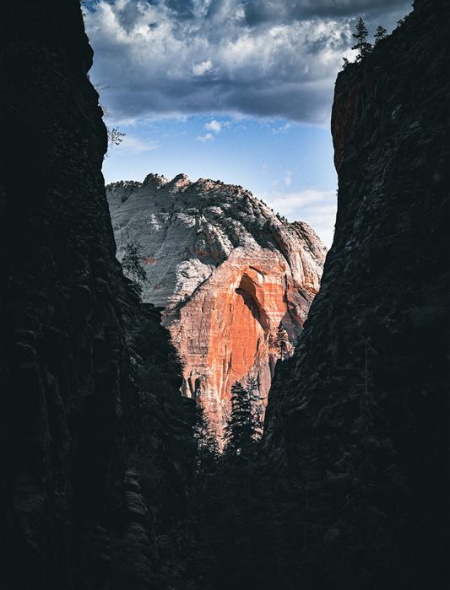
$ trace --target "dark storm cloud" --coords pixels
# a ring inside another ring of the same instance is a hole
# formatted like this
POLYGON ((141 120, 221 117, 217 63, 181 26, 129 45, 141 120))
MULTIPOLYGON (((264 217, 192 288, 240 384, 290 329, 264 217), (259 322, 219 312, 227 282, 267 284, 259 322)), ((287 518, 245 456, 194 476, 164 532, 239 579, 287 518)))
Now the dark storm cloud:
POLYGON ((403 12, 409 12, 411 8, 411 3, 404 0, 249 0, 245 5, 246 20, 249 24, 254 25, 265 21, 274 22, 315 17, 330 18, 352 17, 363 15, 370 17, 382 17, 398 11, 403 12))
POLYGON ((109 86, 104 97, 110 112, 118 119, 179 115, 216 112, 274 118, 278 117, 317 124, 325 123, 329 114, 334 80, 344 55, 350 57, 351 33, 355 16, 365 12, 369 20, 377 18, 382 25, 406 13, 409 3, 392 0, 315 0, 151 0, 102 0, 91 5, 87 17, 87 29, 96 53, 94 77, 109 86))

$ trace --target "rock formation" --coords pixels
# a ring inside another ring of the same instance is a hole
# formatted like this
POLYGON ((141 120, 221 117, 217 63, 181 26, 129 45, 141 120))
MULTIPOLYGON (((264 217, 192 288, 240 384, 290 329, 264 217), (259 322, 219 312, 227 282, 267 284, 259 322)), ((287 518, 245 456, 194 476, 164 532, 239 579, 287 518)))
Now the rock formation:
POLYGON ((170 331, 183 363, 183 394, 200 400, 210 419, 220 431, 228 410, 231 385, 249 375, 258 380, 263 398, 267 396, 276 362, 280 355, 280 346, 277 334, 280 324, 287 334, 286 356, 290 356, 307 315, 310 304, 318 290, 326 250, 312 230, 302 222, 288 223, 242 187, 201 179, 193 183, 183 174, 170 181, 152 173, 142 182, 120 182, 106 187, 118 249, 119 259, 123 257, 128 243, 138 243, 147 278, 143 286, 143 300, 164 308, 163 321, 170 331))
POLYGON ((339 176, 338 212, 334 243, 327 257, 320 294, 316 297, 298 347, 292 358, 281 366, 270 393, 265 444, 276 465, 284 464, 299 490, 315 489, 301 537, 309 536, 300 549, 302 567, 298 587, 362 589, 375 588, 447 588, 450 580, 448 566, 449 530, 449 414, 450 166, 450 38, 449 34, 450 6, 448 0, 416 0, 414 13, 359 64, 350 64, 337 78, 332 123, 336 166, 339 176))
MULTIPOLYGON (((204 474, 200 490, 207 510, 197 520, 190 510, 193 402, 179 396, 179 368, 158 312, 149 303, 141 305, 117 263, 101 168, 107 140, 97 96, 87 76, 93 57, 84 33, 79 0, 4 0, 0 40, 1 127, 5 150, 0 162, 0 587, 10 590, 165 590, 169 588, 349 590, 448 588, 449 506, 449 442, 450 138, 450 0, 416 0, 413 15, 359 64, 350 65, 338 78, 333 114, 333 132, 339 181, 339 207, 335 241, 326 262, 322 286, 293 357, 278 365, 270 396, 261 465, 236 459, 233 476, 227 480, 223 463, 204 474), (198 542, 193 543, 193 524, 203 526, 198 542)), ((124 220, 154 229, 155 248, 147 252, 147 268, 158 268, 157 243, 168 258, 150 278, 157 305, 167 306, 166 321, 175 337, 185 338, 179 323, 208 332, 207 347, 221 347, 220 333, 195 320, 215 309, 236 338, 236 375, 260 351, 247 343, 262 341, 270 358, 270 334, 281 318, 292 341, 317 288, 323 249, 303 224, 285 225, 241 188, 225 198, 215 182, 202 181, 200 192, 182 176, 169 183, 159 177, 149 177, 151 199, 145 186, 130 182, 111 189, 124 197, 124 220), (159 197, 168 217, 132 214, 131 205, 150 207, 159 197), (247 334, 229 324, 230 306, 251 322, 247 334), (177 259, 190 230, 194 236, 187 265, 166 263, 177 259), (203 290, 209 284, 222 288, 220 301, 203 290), (164 240, 170 228, 178 240, 164 240), (190 204, 182 215, 183 198, 190 204)), ((192 394, 203 386, 185 375, 185 389, 192 394)))
POLYGON ((117 262, 101 167, 108 140, 97 95, 87 76, 93 57, 85 35, 79 0, 6 0, 2 6, 0 58, 2 142, 7 148, 0 161, 0 564, 0 588, 15 590, 141 589, 173 586, 170 576, 179 575, 183 561, 176 556, 183 549, 187 504, 186 464, 191 465, 190 406, 178 396, 181 380, 167 332, 160 325, 160 314, 149 306, 140 306, 117 262), (173 529, 177 529, 176 545, 172 541, 173 529))

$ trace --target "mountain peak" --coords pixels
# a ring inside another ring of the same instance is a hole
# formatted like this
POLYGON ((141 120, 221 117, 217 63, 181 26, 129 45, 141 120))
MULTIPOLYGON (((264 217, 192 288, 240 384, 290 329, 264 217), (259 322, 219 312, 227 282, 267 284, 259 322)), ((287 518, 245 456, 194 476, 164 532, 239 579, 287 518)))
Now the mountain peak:
POLYGON ((167 178, 162 175, 157 174, 153 173, 149 173, 144 180, 143 185, 149 187, 155 188, 157 189, 163 186, 169 182, 167 178))
POLYGON ((123 258, 128 242, 137 243, 146 279, 142 284, 144 300, 164 309, 163 320, 183 361, 183 394, 199 400, 220 436, 228 411, 232 383, 254 376, 258 380, 263 398, 267 396, 279 351, 277 347, 277 331, 282 327, 289 341, 285 356, 292 354, 313 298, 318 291, 326 249, 309 226, 300 222, 292 224, 272 211, 268 206, 241 186, 226 184, 220 181, 201 178, 192 184, 186 175, 180 174, 162 184, 159 175, 149 175, 142 185, 109 185, 107 192, 118 249, 118 259, 123 258))

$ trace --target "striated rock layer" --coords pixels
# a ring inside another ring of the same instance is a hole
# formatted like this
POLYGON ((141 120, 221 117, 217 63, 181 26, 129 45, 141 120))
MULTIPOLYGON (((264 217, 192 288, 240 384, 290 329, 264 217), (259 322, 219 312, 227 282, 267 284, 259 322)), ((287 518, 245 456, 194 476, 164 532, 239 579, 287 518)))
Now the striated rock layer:
POLYGON ((267 396, 276 362, 280 355, 278 332, 280 324, 287 335, 286 355, 290 355, 303 326, 312 300, 318 290, 326 249, 314 233, 304 222, 288 223, 242 187, 201 179, 193 183, 183 174, 170 181, 161 176, 150 174, 143 183, 121 182, 106 187, 120 259, 131 241, 140 245, 140 256, 147 275, 143 288, 143 299, 165 308, 162 321, 169 328, 184 365, 183 391, 186 396, 200 399, 211 420, 221 429, 227 409, 232 383, 250 375, 258 379, 263 399, 267 396))
MULTIPOLYGON (((277 371, 269 401, 265 443, 276 465, 284 464, 298 491, 313 489, 299 537, 305 539, 298 549, 302 565, 297 582, 286 587, 366 589, 373 588, 421 589, 426 587, 444 590, 450 583, 448 549, 450 544, 449 473, 449 413, 450 167, 450 35, 450 2, 446 0, 416 0, 414 13, 359 64, 350 65, 337 77, 332 122, 336 166, 339 176, 338 214, 334 241, 325 265, 321 290, 314 302, 299 345, 293 357, 277 371)), ((299 507, 304 512, 305 501, 300 496, 299 507)))

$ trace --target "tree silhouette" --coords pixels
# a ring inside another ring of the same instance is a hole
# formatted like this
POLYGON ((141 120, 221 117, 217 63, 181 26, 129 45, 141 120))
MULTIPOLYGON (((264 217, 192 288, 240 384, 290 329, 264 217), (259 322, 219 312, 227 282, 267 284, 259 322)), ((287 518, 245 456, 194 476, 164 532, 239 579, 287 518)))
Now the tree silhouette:
POLYGON ((225 452, 227 456, 247 456, 252 453, 256 443, 261 435, 261 415, 260 408, 261 402, 256 381, 252 379, 249 379, 245 388, 239 381, 233 384, 231 390, 231 414, 225 429, 225 452))
POLYGON ((197 417, 196 424, 194 428, 194 437, 197 441, 197 449, 196 466, 198 472, 207 472, 214 471, 220 455, 219 443, 217 438, 217 434, 206 414, 201 406, 197 405, 197 417))
POLYGON ((129 241, 125 247, 125 252, 121 262, 124 273, 134 284, 134 286, 138 294, 141 295, 144 283, 147 279, 147 275, 145 269, 141 266, 141 261, 143 257, 141 246, 137 241, 129 241))
POLYGON ((358 52, 356 59, 359 62, 363 60, 372 50, 372 46, 367 40, 368 35, 368 31, 366 27, 364 19, 361 17, 358 22, 356 26, 356 32, 352 36, 356 39, 356 43, 352 47, 353 50, 357 50, 358 52))
POLYGON ((108 141, 109 145, 113 146, 113 145, 117 146, 121 144, 126 134, 122 132, 117 128, 111 128, 107 127, 107 131, 108 141))
POLYGON ((377 30, 374 36, 375 40, 375 45, 376 45, 383 39, 387 36, 387 31, 382 25, 378 26, 377 30))

